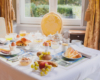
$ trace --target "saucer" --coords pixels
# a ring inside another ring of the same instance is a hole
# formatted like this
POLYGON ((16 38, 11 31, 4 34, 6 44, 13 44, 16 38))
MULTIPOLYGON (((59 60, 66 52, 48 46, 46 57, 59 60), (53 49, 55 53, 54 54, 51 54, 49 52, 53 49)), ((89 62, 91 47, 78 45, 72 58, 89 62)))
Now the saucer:
POLYGON ((24 48, 26 49, 24 50, 31 51, 38 51, 38 48, 34 48, 32 49, 28 46, 24 48))

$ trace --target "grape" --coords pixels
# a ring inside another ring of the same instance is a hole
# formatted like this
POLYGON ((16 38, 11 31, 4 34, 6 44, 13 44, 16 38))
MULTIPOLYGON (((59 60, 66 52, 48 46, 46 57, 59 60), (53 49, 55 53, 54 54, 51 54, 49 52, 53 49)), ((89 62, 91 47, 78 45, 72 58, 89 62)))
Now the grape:
POLYGON ((49 64, 45 64, 46 68, 48 65, 49 64))
POLYGON ((46 71, 49 72, 51 70, 48 68, 46 68, 46 71))
POLYGON ((31 67, 32 68, 34 68, 36 66, 32 64, 31 67))
POLYGON ((39 58, 39 60, 44 60, 41 58, 39 58))
POLYGON ((36 65, 34 69, 37 70, 38 70, 38 67, 36 65))
POLYGON ((38 57, 41 58, 41 56, 38 57))
POLYGON ((39 64, 35 65, 38 66, 39 66, 39 64))
POLYGON ((45 52, 42 52, 42 54, 45 54, 45 52))
POLYGON ((42 60, 42 58, 43 57, 39 56, 39 60, 42 60))
POLYGON ((52 65, 50 65, 46 66, 50 69, 52 68, 52 65))
POLYGON ((46 76, 48 73, 48 71, 43 72, 45 73, 46 76))
POLYGON ((43 54, 42 54, 38 57, 43 57, 43 54))
POLYGON ((50 52, 47 53, 50 55, 50 52))
POLYGON ((49 54, 47 53, 49 52, 45 52, 45 55, 49 54))
POLYGON ((35 66, 39 66, 38 62, 36 60, 35 65, 35 66))
POLYGON ((40 74, 42 76, 44 76, 44 72, 41 71, 40 74))
POLYGON ((42 70, 44 73, 45 69, 45 68, 43 68, 42 70))
POLYGON ((35 63, 36 66, 38 63, 37 61, 33 63, 35 63))

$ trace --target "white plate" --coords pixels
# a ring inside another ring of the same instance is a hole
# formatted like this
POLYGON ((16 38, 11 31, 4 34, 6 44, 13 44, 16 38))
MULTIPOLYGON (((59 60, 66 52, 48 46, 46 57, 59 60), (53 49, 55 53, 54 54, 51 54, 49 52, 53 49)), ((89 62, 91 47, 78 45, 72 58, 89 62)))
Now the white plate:
POLYGON ((24 49, 25 49, 26 46, 17 46, 17 48, 24 49))
POLYGON ((65 59, 72 60, 76 60, 82 58, 82 56, 79 58, 68 58, 64 56, 64 52, 62 55, 65 59))
POLYGON ((28 46, 24 48, 26 49, 24 50, 31 51, 38 51, 40 49, 38 48, 30 49, 30 47, 28 46))
POLYGON ((0 51, 0 55, 16 55, 20 53, 22 51, 20 49, 16 48, 16 50, 11 52, 11 54, 5 54, 1 52, 0 51))

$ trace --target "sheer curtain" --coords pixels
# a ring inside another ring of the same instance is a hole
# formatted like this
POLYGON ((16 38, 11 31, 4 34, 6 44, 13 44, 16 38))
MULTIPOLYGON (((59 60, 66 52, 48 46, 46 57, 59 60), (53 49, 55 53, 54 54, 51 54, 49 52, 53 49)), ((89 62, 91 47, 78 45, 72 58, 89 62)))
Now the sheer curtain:
POLYGON ((12 33, 13 31, 13 20, 15 20, 15 14, 12 3, 12 0, 0 0, 0 17, 4 17, 5 18, 6 28, 7 33, 12 33))
POLYGON ((85 20, 87 21, 87 25, 85 37, 85 41, 84 46, 95 49, 98 49, 96 50, 100 49, 100 0, 89 0, 89 4, 87 10, 85 14, 85 20))

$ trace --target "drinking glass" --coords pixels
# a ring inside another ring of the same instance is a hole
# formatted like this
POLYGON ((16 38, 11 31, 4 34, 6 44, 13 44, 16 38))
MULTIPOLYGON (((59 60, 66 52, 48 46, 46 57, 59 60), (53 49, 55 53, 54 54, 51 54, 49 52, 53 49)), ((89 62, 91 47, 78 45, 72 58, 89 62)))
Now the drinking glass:
POLYGON ((26 31, 20 31, 20 36, 22 37, 26 36, 26 31))
POLYGON ((7 41, 11 41, 13 38, 13 36, 11 35, 6 35, 5 38, 7 41))
POLYGON ((51 44, 51 48, 54 49, 55 54, 56 53, 56 49, 60 48, 59 47, 59 43, 54 41, 52 41, 51 44))

